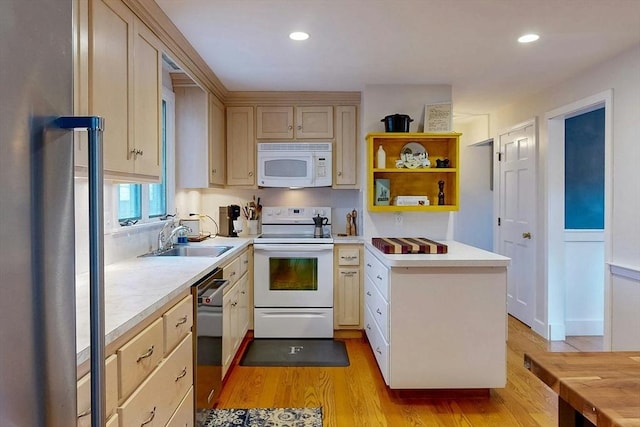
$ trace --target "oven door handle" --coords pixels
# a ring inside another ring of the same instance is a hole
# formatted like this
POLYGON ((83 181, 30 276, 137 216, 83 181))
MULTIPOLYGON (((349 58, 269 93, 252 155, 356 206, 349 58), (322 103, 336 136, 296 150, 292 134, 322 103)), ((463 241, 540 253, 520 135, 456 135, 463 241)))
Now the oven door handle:
POLYGON ((333 244, 254 244, 254 250, 286 252, 294 251, 305 252, 310 252, 333 251, 333 244))

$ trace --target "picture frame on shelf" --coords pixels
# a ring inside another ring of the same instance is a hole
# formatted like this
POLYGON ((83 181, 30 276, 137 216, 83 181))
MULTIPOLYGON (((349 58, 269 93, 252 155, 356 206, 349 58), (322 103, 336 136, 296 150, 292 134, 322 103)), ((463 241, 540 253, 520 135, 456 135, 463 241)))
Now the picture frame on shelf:
POLYGON ((424 128, 424 132, 452 132, 452 104, 449 102, 443 103, 425 104, 424 128))
POLYGON ((381 206, 388 206, 390 203, 390 179, 375 179, 375 194, 374 205, 381 206))

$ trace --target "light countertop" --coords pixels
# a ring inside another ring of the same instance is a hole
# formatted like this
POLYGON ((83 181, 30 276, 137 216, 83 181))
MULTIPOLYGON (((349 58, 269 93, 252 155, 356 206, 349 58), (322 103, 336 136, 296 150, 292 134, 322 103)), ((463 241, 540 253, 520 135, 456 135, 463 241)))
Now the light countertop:
MULTIPOLYGON (((105 266, 105 345, 110 344, 177 296, 211 271, 237 255, 252 242, 254 236, 233 238, 218 237, 190 245, 206 246, 228 245, 234 248, 217 257, 139 257, 105 266)), ((448 254, 406 254, 398 255, 384 254, 361 236, 349 236, 337 239, 336 244, 357 243, 364 243, 376 257, 389 267, 425 267, 506 266, 511 262, 509 258, 490 252, 454 241, 441 241, 448 246, 448 254)), ((89 273, 76 275, 76 345, 78 366, 89 360, 89 273)))
POLYGON ((384 264, 389 267, 501 267, 509 266, 510 258, 491 252, 458 242, 444 240, 439 242, 447 245, 448 249, 447 254, 385 254, 374 246, 369 242, 364 243, 370 252, 384 264))
MULTIPOLYGON (((227 245, 234 247, 218 257, 139 257, 105 266, 105 344, 108 345, 166 304, 218 266, 237 255, 252 242, 253 237, 241 238, 231 238, 218 237, 198 243, 190 243, 190 245, 207 246, 227 245)), ((76 345, 78 366, 87 361, 90 355, 89 314, 89 273, 76 275, 76 345)))

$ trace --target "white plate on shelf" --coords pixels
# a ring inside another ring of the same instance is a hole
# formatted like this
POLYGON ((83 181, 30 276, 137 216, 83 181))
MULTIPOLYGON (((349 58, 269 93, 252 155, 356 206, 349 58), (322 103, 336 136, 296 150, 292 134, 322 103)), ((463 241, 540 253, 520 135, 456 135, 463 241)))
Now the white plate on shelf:
POLYGON ((426 148, 425 150, 424 146, 417 142, 409 142, 403 146, 400 152, 402 154, 411 154, 415 157, 419 155, 419 154, 423 154, 426 153, 426 148))

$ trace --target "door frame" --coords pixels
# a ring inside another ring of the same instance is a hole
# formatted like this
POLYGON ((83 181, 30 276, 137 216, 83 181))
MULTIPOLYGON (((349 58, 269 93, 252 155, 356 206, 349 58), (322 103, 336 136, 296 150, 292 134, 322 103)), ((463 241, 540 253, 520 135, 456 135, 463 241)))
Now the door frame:
POLYGON ((532 241, 534 258, 534 266, 533 270, 534 278, 533 282, 534 286, 531 303, 533 311, 532 316, 532 328, 537 331, 536 324, 540 324, 536 310, 540 296, 538 283, 539 271, 538 267, 540 258, 538 252, 541 246, 541 240, 537 237, 542 236, 539 229, 538 215, 539 197, 538 173, 539 165, 539 129, 537 117, 532 118, 497 132, 494 142, 493 182, 494 182, 493 208, 495 215, 493 229, 493 251, 500 254, 501 236, 502 229, 498 225, 498 218, 501 213, 502 200, 501 197, 502 184, 501 180, 502 176, 502 167, 499 158, 502 148, 500 138, 502 135, 521 130, 532 125, 533 129, 534 156, 532 170, 533 189, 534 197, 533 211, 531 213, 531 228, 535 240, 532 241))
MULTIPOLYGON (((566 335, 565 320, 565 297, 566 291, 564 281, 564 190, 559 196, 550 183, 562 182, 564 187, 564 127, 565 119, 601 107, 605 107, 604 154, 604 172, 605 178, 604 193, 604 247, 605 267, 611 260, 612 188, 612 142, 613 90, 609 89, 550 111, 545 114, 545 121, 547 125, 547 147, 546 190, 544 196, 546 203, 545 215, 546 225, 546 244, 545 275, 544 280, 547 292, 547 326, 548 336, 544 337, 551 340, 564 340, 566 335)), ((605 268, 604 281, 604 350, 611 349, 611 275, 608 268, 605 268)))

